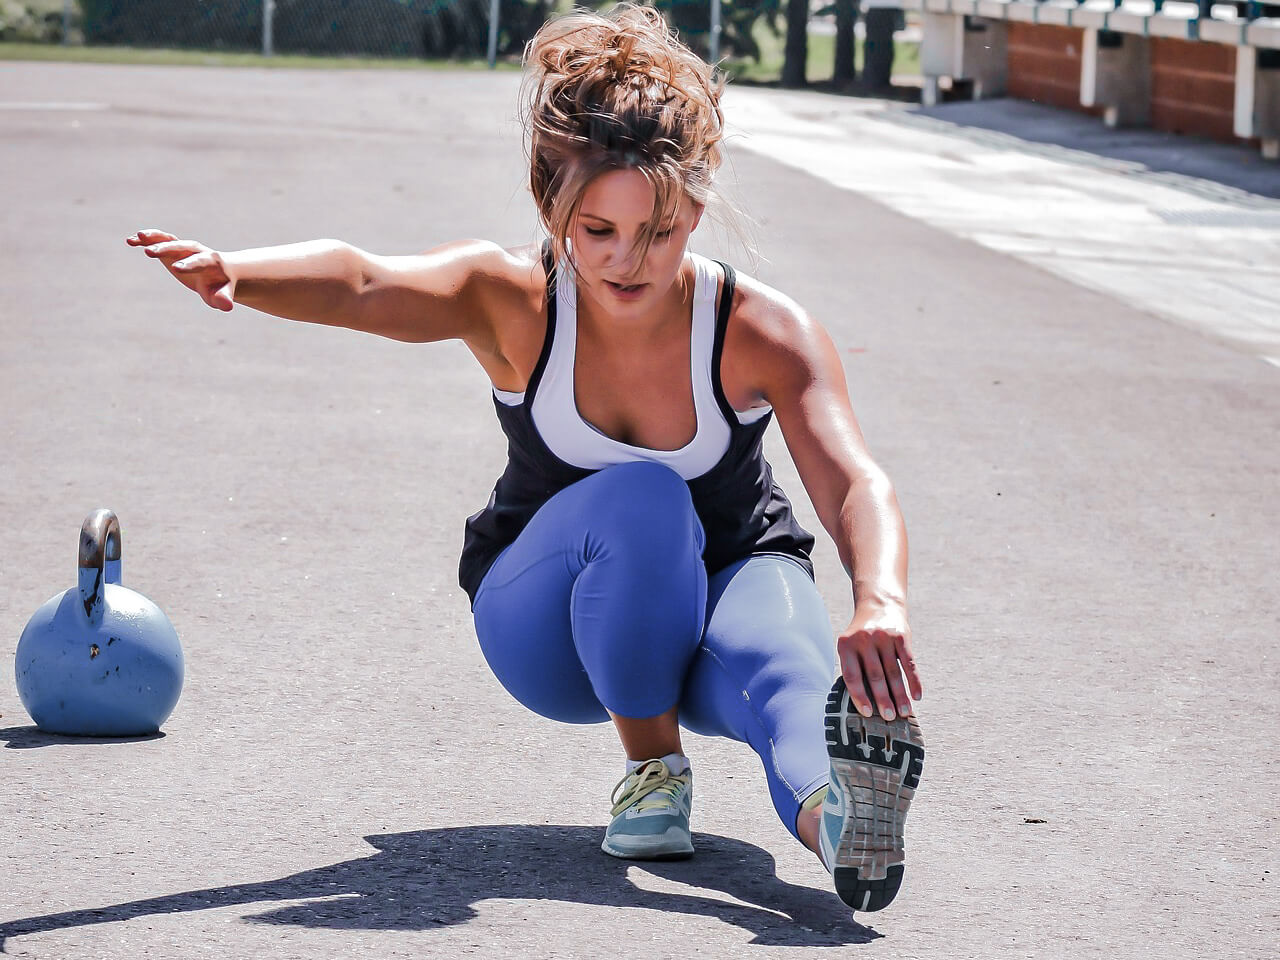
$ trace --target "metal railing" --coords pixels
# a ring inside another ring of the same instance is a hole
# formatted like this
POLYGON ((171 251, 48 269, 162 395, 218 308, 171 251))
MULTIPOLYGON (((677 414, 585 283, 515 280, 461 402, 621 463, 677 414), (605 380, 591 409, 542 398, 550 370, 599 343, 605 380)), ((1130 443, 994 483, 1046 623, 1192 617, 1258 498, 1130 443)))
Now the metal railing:
MULTIPOLYGON (((1237 18, 1249 21, 1265 18, 1280 18, 1280 3, 1266 2, 1266 0, 1182 0, 1182 2, 1195 3, 1198 8, 1197 18, 1202 19, 1212 19, 1214 7, 1234 7, 1237 18)), ((1163 10, 1166 0, 1151 0, 1154 12, 1158 13, 1163 10)), ((1110 0, 1113 9, 1121 9, 1125 4, 1125 0, 1110 0)), ((1076 0, 1076 7, 1085 6, 1090 0, 1076 0)), ((1046 3, 1052 0, 1031 0, 1036 3, 1046 3)))

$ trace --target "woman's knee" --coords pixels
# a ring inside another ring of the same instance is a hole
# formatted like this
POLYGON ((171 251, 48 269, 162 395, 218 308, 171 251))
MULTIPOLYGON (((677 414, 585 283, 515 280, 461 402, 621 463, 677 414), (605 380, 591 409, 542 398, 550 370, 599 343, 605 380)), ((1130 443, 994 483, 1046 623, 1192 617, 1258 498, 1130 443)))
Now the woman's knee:
POLYGON ((640 546, 651 545, 662 547, 690 543, 701 553, 704 545, 704 535, 696 514, 687 484, 676 472, 661 464, 645 461, 635 461, 605 468, 582 483, 590 485, 584 509, 595 521, 594 528, 602 537, 622 537, 640 546))

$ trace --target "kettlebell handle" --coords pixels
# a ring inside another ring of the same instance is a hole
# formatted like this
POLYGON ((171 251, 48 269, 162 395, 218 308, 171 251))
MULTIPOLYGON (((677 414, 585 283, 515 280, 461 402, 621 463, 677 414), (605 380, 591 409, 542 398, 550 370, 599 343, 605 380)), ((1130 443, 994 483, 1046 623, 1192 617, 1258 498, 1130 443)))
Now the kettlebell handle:
POLYGON ((117 517, 110 509, 99 509, 90 514, 83 523, 79 541, 78 574, 79 590, 85 614, 91 624, 97 624, 101 619, 104 607, 104 584, 120 584, 122 562, 120 525, 117 517))

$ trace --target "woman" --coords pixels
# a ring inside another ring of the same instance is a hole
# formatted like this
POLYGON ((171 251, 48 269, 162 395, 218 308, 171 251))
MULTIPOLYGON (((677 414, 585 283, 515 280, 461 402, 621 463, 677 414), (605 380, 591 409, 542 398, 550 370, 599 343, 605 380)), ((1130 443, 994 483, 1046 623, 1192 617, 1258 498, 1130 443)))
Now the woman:
POLYGON ((651 8, 622 6, 607 17, 580 12, 546 24, 527 50, 530 187, 550 239, 541 250, 462 241, 416 256, 382 257, 333 240, 225 253, 152 229, 128 238, 218 310, 240 303, 280 317, 346 327, 412 343, 461 338, 488 374, 511 456, 485 508, 468 520, 460 570, 483 653, 500 682, 517 700, 544 716, 570 723, 613 721, 628 759, 601 848, 618 858, 661 859, 691 855, 692 768, 682 749, 679 727, 747 742, 762 758, 774 805, 785 826, 833 872, 837 892, 854 909, 877 910, 893 899, 901 879, 902 825, 924 756, 911 705, 922 693, 906 620, 906 533, 891 485, 867 453, 851 409, 839 359, 827 333, 784 295, 686 249, 711 194, 722 139, 721 86, 651 8), (811 536, 798 525, 761 452, 762 433, 775 414, 807 490, 852 579, 854 613, 834 644, 840 672, 834 690, 829 621, 812 578, 811 536))

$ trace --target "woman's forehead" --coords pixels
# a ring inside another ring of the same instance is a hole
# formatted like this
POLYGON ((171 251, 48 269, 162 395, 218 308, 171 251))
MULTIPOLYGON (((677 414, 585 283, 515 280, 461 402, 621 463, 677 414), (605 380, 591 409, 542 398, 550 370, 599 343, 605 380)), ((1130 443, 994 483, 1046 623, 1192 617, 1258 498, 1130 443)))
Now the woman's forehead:
MULTIPOLYGON (((646 224, 653 215, 655 200, 655 187, 644 174, 634 169, 620 169, 605 172, 594 178, 584 190, 578 216, 607 221, 614 224, 646 224)), ((680 211, 690 202, 682 190, 678 202, 680 211)))

